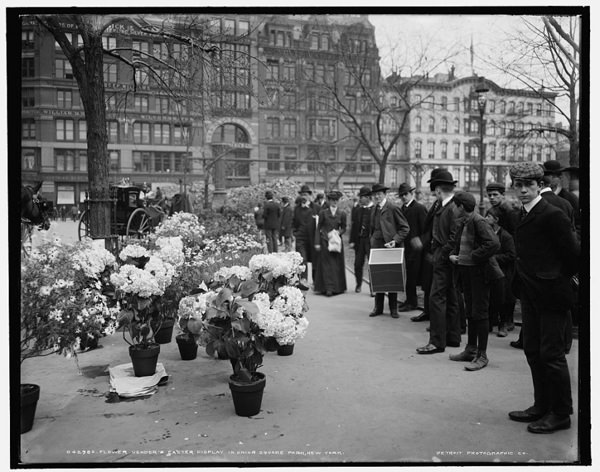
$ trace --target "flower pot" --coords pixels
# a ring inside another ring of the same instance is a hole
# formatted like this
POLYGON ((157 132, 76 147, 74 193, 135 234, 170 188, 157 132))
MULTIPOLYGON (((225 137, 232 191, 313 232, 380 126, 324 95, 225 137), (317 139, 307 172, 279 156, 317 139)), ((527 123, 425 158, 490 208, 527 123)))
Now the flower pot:
POLYGON ((33 384, 20 384, 20 414, 21 434, 31 430, 34 422, 35 413, 40 391, 40 386, 33 384))
POLYGON ((265 375, 256 371, 255 376, 257 380, 252 382, 239 382, 234 374, 230 376, 229 385, 232 395, 236 414, 239 416, 252 416, 258 414, 261 408, 263 392, 266 384, 265 375))
POLYGON ((81 351, 97 349, 98 345, 99 338, 95 336, 91 338, 86 334, 85 334, 81 336, 80 349, 81 351))
POLYGON ((185 335, 177 335, 176 340, 180 354, 182 360, 194 360, 197 356, 197 352, 198 346, 196 342, 193 338, 191 339, 185 335))
POLYGON ((294 344, 286 344, 288 345, 283 345, 278 348, 276 353, 280 356, 289 356, 293 354, 294 346, 294 344))
MULTIPOLYGON (((154 339, 156 343, 161 344, 166 344, 171 342, 174 324, 174 319, 170 318, 165 318, 167 319, 163 319, 158 330, 155 330, 154 339)), ((157 323, 156 325, 152 325, 152 329, 156 329, 154 328, 160 325, 157 323)))
POLYGON ((160 352, 160 344, 152 344, 147 348, 141 348, 137 346, 129 346, 129 352, 133 365, 134 375, 138 377, 150 376, 155 374, 158 356, 160 352))

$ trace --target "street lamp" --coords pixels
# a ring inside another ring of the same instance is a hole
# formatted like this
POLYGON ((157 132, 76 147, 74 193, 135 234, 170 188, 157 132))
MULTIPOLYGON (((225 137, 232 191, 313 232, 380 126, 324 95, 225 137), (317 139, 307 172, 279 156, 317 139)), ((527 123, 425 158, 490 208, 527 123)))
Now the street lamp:
POLYGON ((477 94, 477 101, 480 118, 480 124, 479 128, 480 134, 479 150, 480 158, 479 175, 480 197, 479 207, 480 213, 483 217, 484 211, 484 194, 485 186, 484 163, 484 118, 486 103, 487 102, 486 93, 490 90, 485 86, 484 77, 480 77, 478 86, 475 91, 477 94))

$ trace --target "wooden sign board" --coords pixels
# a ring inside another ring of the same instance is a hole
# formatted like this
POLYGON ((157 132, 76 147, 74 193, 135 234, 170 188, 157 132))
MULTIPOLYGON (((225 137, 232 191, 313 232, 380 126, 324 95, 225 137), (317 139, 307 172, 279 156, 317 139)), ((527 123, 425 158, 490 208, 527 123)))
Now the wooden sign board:
POLYGON ((406 272, 404 257, 404 248, 384 249, 371 249, 369 260, 369 269, 372 291, 376 293, 399 292, 405 292, 406 272))

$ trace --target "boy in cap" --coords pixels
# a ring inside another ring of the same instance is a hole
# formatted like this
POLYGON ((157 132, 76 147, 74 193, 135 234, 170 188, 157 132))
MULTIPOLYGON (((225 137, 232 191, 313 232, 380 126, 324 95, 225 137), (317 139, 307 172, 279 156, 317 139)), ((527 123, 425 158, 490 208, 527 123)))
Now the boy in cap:
POLYGON ((500 215, 498 224, 512 235, 514 232, 517 214, 508 201, 506 201, 505 192, 505 185, 497 182, 490 182, 486 187, 486 192, 492 207, 499 211, 500 215))
POLYGON ((349 241, 350 247, 354 249, 355 253, 354 270, 356 282, 355 292, 360 293, 363 279, 363 271, 365 259, 369 257, 370 247, 370 226, 371 212, 374 206, 370 197, 371 189, 368 185, 360 188, 358 195, 358 204, 352 209, 351 218, 351 225, 349 241))
POLYGON ((405 244, 406 274, 406 301, 397 308, 401 312, 405 312, 416 310, 418 305, 417 292, 421 269, 421 254, 422 244, 420 244, 419 236, 424 232, 427 213, 425 206, 416 201, 414 197, 414 192, 415 188, 406 183, 402 183, 399 187, 398 194, 404 204, 401 209, 409 225, 409 233, 406 238, 407 244, 405 244))
POLYGON ((509 411, 509 418, 515 421, 528 422, 528 431, 535 433, 551 433, 557 430, 570 428, 570 416, 573 412, 569 371, 565 354, 565 339, 564 335, 568 311, 572 302, 572 291, 570 287, 570 278, 578 269, 580 249, 568 219, 562 210, 551 205, 539 195, 544 172, 541 166, 532 162, 520 162, 509 169, 516 195, 523 204, 515 232, 515 242, 517 255, 516 272, 514 287, 521 302, 523 322, 522 326, 524 351, 531 371, 534 389, 534 404, 526 410, 509 411))
POLYGON ((487 352, 487 345, 489 333, 489 313, 490 283, 494 280, 504 277, 497 263, 492 257, 500 248, 499 240, 484 217, 474 212, 476 204, 475 198, 468 192, 457 192, 454 196, 453 200, 457 208, 457 216, 461 219, 456 231, 451 237, 444 249, 450 252, 449 260, 458 267, 459 276, 464 295, 467 321, 468 319, 467 345, 464 351, 456 355, 450 355, 450 360, 471 362, 464 368, 468 371, 475 371, 486 367, 488 363, 487 352))

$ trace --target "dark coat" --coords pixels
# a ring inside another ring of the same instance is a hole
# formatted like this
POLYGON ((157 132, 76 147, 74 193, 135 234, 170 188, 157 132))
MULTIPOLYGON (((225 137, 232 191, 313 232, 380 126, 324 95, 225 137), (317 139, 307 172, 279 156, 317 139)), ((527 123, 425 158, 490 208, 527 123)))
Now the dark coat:
POLYGON ((484 281, 488 283, 503 277, 504 275, 499 266, 497 261, 492 257, 500 250, 500 243, 498 238, 487 221, 479 214, 473 213, 471 217, 464 218, 459 221, 455 230, 451 235, 443 251, 451 255, 458 255, 459 253, 462 234, 467 224, 472 224, 474 229, 473 234, 474 238, 472 242, 472 251, 471 255, 474 263, 483 268, 484 281))
POLYGON ((338 230, 340 236, 346 232, 347 224, 347 218, 346 213, 339 208, 338 208, 334 217, 331 213, 331 209, 327 208, 320 211, 318 222, 318 230, 320 238, 320 244, 323 250, 327 250, 328 233, 334 229, 338 230))
POLYGON ((408 207, 404 204, 401 209, 406 219, 409 226, 409 232, 406 238, 407 243, 405 244, 406 250, 406 259, 420 258, 421 248, 415 248, 412 243, 413 239, 419 237, 425 230, 425 223, 427 216, 427 210, 425 206, 415 200, 413 200, 408 207))
POLYGON ((513 288, 515 294, 518 298, 522 290, 527 290, 530 297, 537 300, 554 309, 569 309, 573 301, 573 291, 570 286, 570 277, 579 270, 579 263, 580 247, 572 230, 571 223, 563 211, 549 203, 543 197, 531 210, 526 216, 519 218, 515 234, 515 243, 517 256, 516 275, 513 288))
POLYGON ((549 203, 554 206, 560 208, 567 216, 571 222, 572 228, 575 229, 575 225, 573 208, 567 200, 562 198, 555 194, 551 191, 546 191, 539 194, 544 199, 549 203))
POLYGON ((280 227, 280 235, 284 237, 288 238, 292 236, 292 225, 294 213, 290 205, 288 204, 282 208, 281 222, 280 227))
POLYGON ((515 229, 518 216, 518 211, 512 207, 511 203, 504 201, 496 207, 500 214, 498 219, 498 223, 503 229, 507 231, 513 236, 515 229))
POLYGON ((264 218, 265 222, 264 225, 264 229, 273 230, 278 230, 280 226, 281 209, 280 205, 272 200, 269 200, 264 203, 264 218))
POLYGON ((364 236, 370 237, 370 223, 371 217, 370 212, 374 209, 374 205, 372 205, 368 208, 363 207, 360 205, 356 205, 358 206, 353 207, 351 214, 351 225, 349 237, 349 242, 355 244, 355 245, 359 243, 359 239, 361 232, 362 220, 361 216, 366 212, 368 215, 365 219, 366 224, 365 228, 362 228, 364 236))
POLYGON ((307 259, 309 262, 313 262, 314 257, 314 245, 316 230, 316 214, 317 208, 320 212, 320 206, 311 202, 308 208, 299 205, 294 208, 294 212, 292 225, 293 229, 294 237, 298 240, 306 241, 309 249, 307 255, 307 259))
POLYGON ((500 251, 494 255, 494 259, 498 262, 500 268, 504 274, 507 281, 511 282, 514 276, 516 256, 516 250, 514 240, 511 234, 501 227, 500 227, 497 233, 498 238, 500 242, 500 251))
MULTIPOLYGON (((445 206, 438 208, 434 215, 432 226, 432 250, 434 251, 439 248, 446 246, 452 233, 455 229, 458 218, 457 208, 453 201, 449 201, 445 206)), ((448 256, 449 250, 445 252, 444 257, 448 256)))
MULTIPOLYGON (((402 247, 405 239, 409 232, 409 226, 400 208, 394 204, 388 199, 381 210, 380 217, 380 224, 383 235, 384 242, 387 243, 395 240, 395 247, 402 247)), ((371 233, 371 247, 375 248, 378 247, 376 243, 374 244, 373 234, 375 230, 375 221, 376 209, 373 209, 371 215, 370 229, 371 233)))

